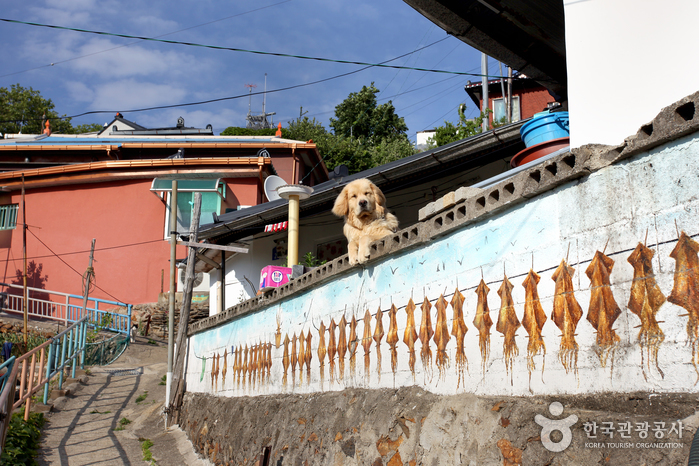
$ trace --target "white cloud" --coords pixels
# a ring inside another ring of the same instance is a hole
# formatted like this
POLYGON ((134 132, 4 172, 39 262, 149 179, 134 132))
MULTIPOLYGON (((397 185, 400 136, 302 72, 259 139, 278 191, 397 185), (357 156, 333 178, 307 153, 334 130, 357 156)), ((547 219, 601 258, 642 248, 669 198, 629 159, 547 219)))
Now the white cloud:
POLYGON ((140 15, 130 20, 134 30, 140 31, 138 35, 145 36, 153 36, 170 33, 182 28, 176 21, 166 20, 160 17, 152 15, 146 15, 140 16, 140 15))
POLYGON ((74 27, 87 25, 91 23, 92 19, 91 14, 87 11, 77 10, 79 11, 67 11, 63 9, 51 8, 32 8, 31 10, 34 15, 36 20, 54 25, 74 27))
POLYGON ((81 82, 75 81, 70 81, 64 84, 67 89, 70 97, 73 101, 85 102, 89 102, 93 100, 95 96, 94 91, 85 84, 81 82))
POLYGON ((170 104, 174 102, 182 102, 187 94, 187 89, 166 84, 160 84, 129 79, 100 83, 93 87, 94 99, 89 106, 94 109, 103 110, 127 110, 131 108, 139 108, 170 104))
POLYGON ((61 34, 48 43, 42 40, 35 40, 25 43, 25 55, 44 60, 47 63, 56 63, 82 75, 95 76, 99 78, 125 78, 141 76, 161 77, 166 74, 170 77, 190 73, 193 69, 203 73, 215 64, 210 59, 198 59, 191 55, 175 50, 162 51, 155 49, 157 45, 138 43, 131 45, 125 45, 136 41, 123 41, 119 43, 105 38, 92 38, 85 42, 75 35, 61 34))

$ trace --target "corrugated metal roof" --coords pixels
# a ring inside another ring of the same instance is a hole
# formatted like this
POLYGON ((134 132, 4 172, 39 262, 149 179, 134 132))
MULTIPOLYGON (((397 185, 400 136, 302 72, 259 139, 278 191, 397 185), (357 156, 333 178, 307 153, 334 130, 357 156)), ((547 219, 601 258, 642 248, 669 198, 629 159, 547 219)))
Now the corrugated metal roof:
POLYGON ((118 145, 126 143, 137 143, 141 144, 156 143, 189 143, 206 144, 237 143, 258 144, 262 143, 266 144, 305 143, 304 141, 294 141, 273 137, 257 138, 239 137, 221 137, 203 136, 199 137, 185 136, 141 136, 121 137, 109 136, 101 137, 95 136, 83 137, 56 135, 45 137, 0 140, 0 145, 27 146, 35 146, 68 145, 72 146, 89 145, 118 145))

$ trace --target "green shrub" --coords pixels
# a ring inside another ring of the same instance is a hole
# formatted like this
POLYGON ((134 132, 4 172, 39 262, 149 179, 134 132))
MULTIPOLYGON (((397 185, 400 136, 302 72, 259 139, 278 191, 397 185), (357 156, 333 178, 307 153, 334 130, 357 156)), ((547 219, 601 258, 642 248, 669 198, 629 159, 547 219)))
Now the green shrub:
POLYGON ((11 418, 4 448, 0 457, 0 464, 5 465, 37 465, 35 458, 37 456, 40 443, 41 429, 45 422, 45 419, 42 413, 30 413, 29 420, 25 422, 23 418, 24 414, 24 407, 13 414, 11 418))

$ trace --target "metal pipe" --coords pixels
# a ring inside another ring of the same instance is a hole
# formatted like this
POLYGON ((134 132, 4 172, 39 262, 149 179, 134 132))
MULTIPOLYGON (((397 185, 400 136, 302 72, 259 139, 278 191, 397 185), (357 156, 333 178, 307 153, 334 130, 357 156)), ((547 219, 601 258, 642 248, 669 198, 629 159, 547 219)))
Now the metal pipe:
POLYGON ((483 120, 482 127, 482 131, 485 132, 488 130, 489 124, 489 118, 487 110, 489 109, 488 74, 488 56, 484 53, 482 53, 481 58, 482 89, 482 97, 481 114, 485 116, 483 120))
POLYGON ((288 238, 289 242, 288 249, 288 268, 298 264, 298 249, 299 227, 299 195, 289 195, 289 223, 288 238))

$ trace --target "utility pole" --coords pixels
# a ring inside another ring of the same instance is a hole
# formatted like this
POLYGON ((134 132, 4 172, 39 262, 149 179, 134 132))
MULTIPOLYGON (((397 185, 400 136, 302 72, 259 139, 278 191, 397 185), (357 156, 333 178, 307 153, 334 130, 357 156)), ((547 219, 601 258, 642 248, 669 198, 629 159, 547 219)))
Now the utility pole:
MULTIPOLYGON (((181 405, 183 396, 185 391, 184 362, 186 355, 188 324, 191 306, 193 286, 195 275, 194 267, 196 260, 197 246, 190 246, 188 252, 183 294, 177 337, 177 353, 172 380, 175 384, 175 391, 168 391, 169 398, 166 405, 168 416, 166 423, 166 428, 178 421, 178 415, 176 411, 181 405)), ((195 193, 194 200, 194 209, 191 220, 189 243, 198 243, 198 230, 201 212, 201 193, 195 193)))
POLYGON ((173 361, 174 321, 175 297, 176 275, 176 256, 177 234, 177 197, 178 181, 173 179, 170 200, 169 212, 170 216, 170 279, 169 302, 168 325, 168 360, 166 378, 166 394, 165 405, 166 411, 169 406, 170 393, 172 380, 173 361))
POLYGON ((26 218, 25 189, 24 174, 22 173, 21 177, 22 185, 21 196, 23 217, 22 221, 23 231, 23 328, 25 351, 27 351, 28 337, 28 299, 27 276, 27 268, 26 233, 27 229, 26 218))
POLYGON ((81 318, 87 314, 87 305, 90 288, 90 285, 93 281, 94 274, 93 263, 94 250, 96 241, 95 237, 92 240, 90 253, 89 258, 89 264, 84 276, 83 285, 83 301, 82 314, 81 318))
POLYGON ((487 110, 489 107, 488 78, 488 56, 482 52, 481 59, 482 88, 482 106, 481 110, 482 114, 485 114, 482 125, 482 131, 485 132, 488 130, 489 124, 489 118, 487 110))
POLYGON ((508 65, 508 79, 507 90, 508 98, 507 102, 508 106, 507 108, 508 118, 508 122, 512 122, 513 113, 512 90, 512 68, 508 65))
POLYGON ((507 123, 511 123, 510 119, 508 115, 508 100, 506 96, 505 89, 504 79, 502 69, 502 62, 498 62, 499 66, 500 81, 501 87, 501 93, 503 100, 503 110, 504 110, 507 123))

